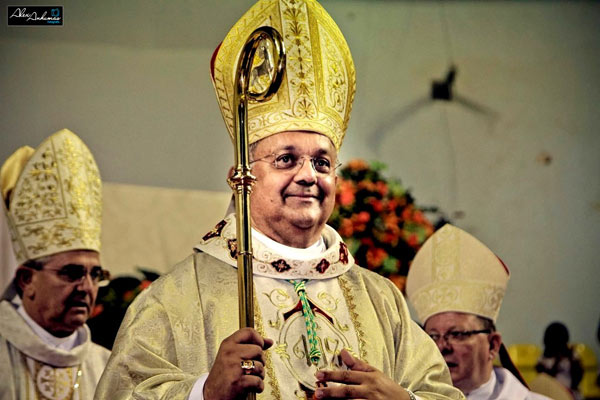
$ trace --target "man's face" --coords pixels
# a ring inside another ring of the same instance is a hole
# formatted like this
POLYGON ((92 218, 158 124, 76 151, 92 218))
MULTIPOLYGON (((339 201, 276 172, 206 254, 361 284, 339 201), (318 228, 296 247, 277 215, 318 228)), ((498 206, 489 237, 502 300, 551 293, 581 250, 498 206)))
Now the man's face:
POLYGON ((252 163, 252 173, 258 178, 251 193, 251 214, 254 227, 274 240, 286 245, 296 247, 307 247, 317 241, 321 232, 333 209, 335 201, 335 187, 336 183, 335 168, 337 160, 337 152, 330 139, 323 135, 305 131, 292 131, 275 134, 259 141, 254 149, 251 160, 264 160, 252 163), (291 160, 298 160, 298 167, 289 169, 276 169, 272 162, 276 158, 284 165, 291 160), (330 163, 331 173, 325 173, 314 168, 309 158, 315 159, 318 166, 330 163))
POLYGON ((84 324, 88 318, 95 302, 99 286, 92 279, 89 273, 95 268, 95 273, 100 265, 99 255, 96 251, 78 250, 58 253, 50 256, 41 270, 27 268, 32 272, 29 279, 20 279, 20 285, 23 292, 23 305, 30 316, 41 326, 53 335, 61 337, 69 335, 84 324), (73 276, 83 268, 87 274, 78 282, 71 282, 73 276))
POLYGON ((455 331, 475 331, 483 329, 483 322, 474 315, 470 314, 453 312, 444 312, 430 317, 425 324, 425 330, 429 335, 440 336, 436 343, 448 366, 454 386, 460 389, 467 394, 488 381, 493 367, 493 360, 499 344, 500 336, 497 332, 489 334, 484 333, 476 334, 460 339, 450 339, 450 343, 442 337, 448 332, 455 331))

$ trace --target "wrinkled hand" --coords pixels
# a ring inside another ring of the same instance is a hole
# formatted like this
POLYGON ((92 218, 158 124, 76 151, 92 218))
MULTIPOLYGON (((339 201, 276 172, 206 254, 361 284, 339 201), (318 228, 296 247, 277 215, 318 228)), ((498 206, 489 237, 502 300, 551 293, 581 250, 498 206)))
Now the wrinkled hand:
POLYGON ((324 383, 331 382, 338 382, 342 385, 328 385, 328 387, 319 387, 315 392, 315 398, 320 399, 338 398, 345 399, 387 400, 391 399, 400 400, 409 400, 408 393, 403 388, 380 371, 365 362, 355 358, 345 349, 340 354, 342 362, 351 370, 326 370, 318 371, 316 376, 319 381, 324 383))
POLYGON ((220 346, 214 363, 204 385, 203 394, 205 400, 231 400, 243 398, 250 392, 261 393, 264 389, 264 366, 265 362, 263 351, 269 348, 274 342, 270 339, 261 337, 256 330, 249 328, 242 328, 223 340, 220 346), (251 373, 245 374, 241 367, 241 360, 254 360, 255 368, 251 373))

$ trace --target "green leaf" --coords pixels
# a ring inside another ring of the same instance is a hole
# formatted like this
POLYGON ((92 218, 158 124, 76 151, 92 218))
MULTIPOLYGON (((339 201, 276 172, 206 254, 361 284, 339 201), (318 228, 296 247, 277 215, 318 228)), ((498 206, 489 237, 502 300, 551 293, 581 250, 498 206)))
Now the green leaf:
POLYGON ((384 261, 382 267, 382 272, 385 274, 389 274, 396 273, 397 271, 398 263, 398 259, 394 257, 390 256, 388 256, 384 261))

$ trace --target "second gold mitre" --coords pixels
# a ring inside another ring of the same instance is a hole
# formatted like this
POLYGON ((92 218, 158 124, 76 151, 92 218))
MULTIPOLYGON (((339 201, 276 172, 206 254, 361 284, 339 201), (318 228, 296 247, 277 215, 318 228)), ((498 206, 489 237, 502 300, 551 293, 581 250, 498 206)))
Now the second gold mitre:
POLYGON ((100 243, 102 208, 102 186, 99 171, 93 156, 83 141, 71 131, 64 129, 55 133, 42 142, 36 150, 27 146, 20 148, 6 161, 0 170, 0 179, 4 203, 3 208, 6 213, 14 251, 17 262, 21 264, 28 260, 71 250, 87 250, 100 251, 100 243))
POLYGON ((406 287, 407 296, 414 307, 421 322, 425 323, 429 317, 442 312, 457 312, 473 314, 496 321, 505 292, 510 275, 508 268, 489 248, 467 232, 450 224, 446 224, 427 240, 416 255, 409 270, 406 287))
MULTIPOLYGON (((287 55, 285 75, 279 91, 271 100, 258 104, 250 104, 248 110, 248 128, 249 144, 279 132, 299 130, 314 131, 325 135, 331 139, 336 148, 340 148, 349 121, 355 90, 355 70, 349 48, 340 30, 325 10, 314 0, 260 0, 235 24, 216 51, 211 62, 211 75, 221 111, 232 141, 236 138, 234 98, 236 68, 241 51, 247 39, 256 28, 269 25, 279 31, 283 39, 287 55)), ((267 51, 258 48, 250 84, 259 85, 261 75, 274 67, 267 51)))

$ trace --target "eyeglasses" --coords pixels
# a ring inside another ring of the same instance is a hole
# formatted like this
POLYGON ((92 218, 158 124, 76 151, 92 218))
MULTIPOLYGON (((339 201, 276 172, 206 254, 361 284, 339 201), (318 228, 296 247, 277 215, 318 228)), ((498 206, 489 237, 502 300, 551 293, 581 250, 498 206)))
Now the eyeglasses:
POLYGON ((79 284, 83 282, 85 278, 89 275, 93 284, 98 285, 110 279, 110 273, 98 266, 93 267, 88 271, 83 265, 67 265, 59 269, 46 269, 39 270, 55 273, 59 278, 65 282, 79 284))
POLYGON ((449 344, 455 344, 463 342, 473 335, 478 334, 490 334, 492 329, 481 329, 483 330, 459 331, 449 331, 442 335, 435 333, 429 333, 429 335, 437 344, 442 339, 449 344))
POLYGON ((333 166, 331 161, 324 157, 313 157, 306 155, 298 156, 294 154, 290 153, 277 154, 273 153, 261 158, 252 161, 251 164, 260 161, 267 162, 273 165, 276 169, 288 172, 297 172, 304 164, 304 160, 310 160, 313 169, 317 174, 328 175, 333 174, 336 169, 342 164, 338 162, 333 166), (268 160, 273 157, 273 160, 268 160))

